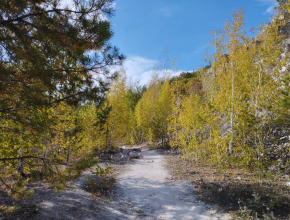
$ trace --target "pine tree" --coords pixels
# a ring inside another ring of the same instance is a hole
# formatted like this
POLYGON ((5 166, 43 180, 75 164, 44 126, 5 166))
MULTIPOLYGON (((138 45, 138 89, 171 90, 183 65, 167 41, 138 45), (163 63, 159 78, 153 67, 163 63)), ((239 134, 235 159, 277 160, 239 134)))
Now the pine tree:
MULTIPOLYGON (((108 71, 109 66, 120 64, 125 57, 118 52, 117 48, 110 46, 109 41, 113 33, 107 18, 114 13, 113 0, 81 0, 73 1, 66 7, 65 1, 51 0, 8 1, 4 0, 0 2, 0 107, 1 128, 0 141, 0 164, 9 168, 5 169, 5 175, 15 175, 15 170, 10 167, 17 167, 18 157, 23 155, 23 170, 21 167, 21 174, 30 175, 31 171, 43 167, 41 171, 51 179, 60 180, 64 176, 56 177, 58 172, 52 164, 66 164, 72 162, 89 160, 83 157, 97 147, 96 143, 102 145, 105 139, 100 125, 104 122, 97 117, 97 111, 102 114, 102 110, 96 108, 95 104, 89 105, 88 100, 98 103, 102 102, 108 86, 98 74, 110 79, 115 76, 108 71), (29 165, 36 163, 36 167, 29 165)), ((77 164, 71 169, 71 173, 76 173, 76 167, 87 167, 77 164)))
POLYGON ((0 81, 0 112, 9 114, 21 118, 21 112, 25 108, 47 105, 61 101, 76 104, 87 99, 98 99, 98 93, 102 91, 101 84, 96 83, 96 75, 100 74, 110 77, 111 75, 107 68, 112 65, 120 64, 124 57, 118 53, 117 49, 111 46, 108 42, 112 35, 110 24, 103 16, 110 16, 113 12, 112 0, 73 1, 70 6, 63 6, 62 1, 48 0, 14 1, 10 2, 3 0, 0 4, 0 33, 0 68, 1 72, 0 81))

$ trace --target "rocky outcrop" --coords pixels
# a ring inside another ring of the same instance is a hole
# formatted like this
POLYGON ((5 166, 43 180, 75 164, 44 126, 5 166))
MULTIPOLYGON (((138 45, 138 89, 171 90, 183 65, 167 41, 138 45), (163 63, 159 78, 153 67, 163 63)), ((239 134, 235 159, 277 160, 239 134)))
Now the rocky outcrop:
POLYGON ((263 155, 265 161, 267 161, 269 165, 268 170, 271 171, 280 171, 283 173, 289 173, 290 171, 289 161, 290 157, 289 151, 290 147, 290 129, 286 127, 282 126, 274 126, 276 127, 272 127, 268 133, 266 139, 265 137, 264 143, 265 155, 263 155))
POLYGON ((113 150, 108 151, 100 154, 100 159, 105 160, 125 161, 129 161, 131 159, 138 159, 143 157, 143 155, 141 153, 141 148, 134 148, 128 149, 120 148, 118 149, 113 151, 113 150))

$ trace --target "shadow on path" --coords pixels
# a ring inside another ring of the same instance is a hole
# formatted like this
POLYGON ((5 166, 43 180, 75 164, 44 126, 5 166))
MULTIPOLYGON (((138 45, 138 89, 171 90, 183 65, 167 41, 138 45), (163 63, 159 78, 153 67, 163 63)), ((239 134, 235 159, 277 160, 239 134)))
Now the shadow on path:
POLYGON ((24 212, 20 219, 53 220, 51 219, 85 220, 100 219, 98 220, 148 219, 152 220, 157 219, 176 219, 180 220, 185 219, 203 220, 212 219, 228 219, 228 215, 218 213, 210 206, 195 200, 197 197, 191 184, 185 181, 171 182, 169 173, 165 167, 165 161, 164 157, 153 150, 153 151, 143 151, 144 158, 125 164, 126 171, 119 174, 115 191, 109 198, 101 198, 94 199, 90 193, 83 190, 81 187, 87 176, 91 175, 90 171, 86 171, 76 183, 75 188, 62 191, 59 193, 55 193, 42 185, 35 189, 36 191, 33 201, 35 203, 36 213, 27 217, 24 212))

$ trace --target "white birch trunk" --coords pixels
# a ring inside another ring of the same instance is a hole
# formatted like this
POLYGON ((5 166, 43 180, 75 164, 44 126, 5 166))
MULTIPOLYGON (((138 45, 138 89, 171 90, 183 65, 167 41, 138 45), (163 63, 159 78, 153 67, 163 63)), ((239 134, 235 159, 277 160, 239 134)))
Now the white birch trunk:
POLYGON ((229 153, 232 154, 232 150, 233 134, 233 126, 234 110, 234 99, 235 91, 234 82, 235 78, 234 80, 233 64, 231 62, 232 74, 232 96, 231 111, 230 125, 231 129, 230 128, 231 134, 231 139, 229 145, 229 153))

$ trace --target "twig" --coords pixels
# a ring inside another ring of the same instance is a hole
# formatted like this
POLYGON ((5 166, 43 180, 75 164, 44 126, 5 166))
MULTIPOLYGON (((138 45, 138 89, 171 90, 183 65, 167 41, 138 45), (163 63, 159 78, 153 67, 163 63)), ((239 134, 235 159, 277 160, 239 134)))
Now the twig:
POLYGON ((0 177, 0 181, 8 188, 12 191, 16 193, 21 194, 21 193, 13 189, 8 185, 6 184, 4 180, 0 177))
POLYGON ((0 158, 0 161, 13 160, 26 159, 30 159, 28 158, 33 159, 48 160, 50 160, 43 157, 29 156, 23 156, 21 157, 7 158, 0 158))

